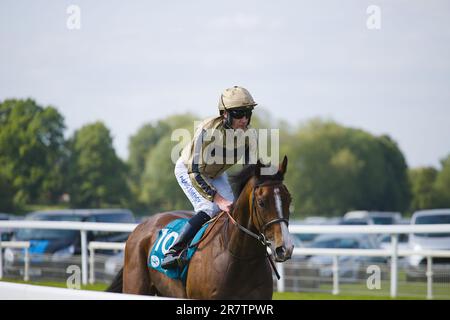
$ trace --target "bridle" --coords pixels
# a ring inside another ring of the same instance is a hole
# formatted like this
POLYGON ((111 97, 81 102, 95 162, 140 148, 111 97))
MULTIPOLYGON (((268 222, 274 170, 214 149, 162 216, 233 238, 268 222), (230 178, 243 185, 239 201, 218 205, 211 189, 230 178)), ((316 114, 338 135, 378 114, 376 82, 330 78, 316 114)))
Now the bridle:
MULTIPOLYGON (((284 182, 280 181, 270 181, 259 184, 257 184, 254 188, 252 192, 252 215, 254 215, 258 217, 255 202, 255 191, 260 187, 269 186, 273 185, 273 186, 282 184, 284 182)), ((260 234, 264 234, 267 228, 273 224, 283 222, 285 222, 288 227, 289 225, 289 220, 285 218, 276 218, 264 224, 261 228, 260 234)))
MULTIPOLYGON (((266 229, 274 224, 279 223, 285 222, 288 227, 289 223, 289 220, 285 218, 276 218, 266 223, 258 230, 259 234, 257 234, 246 228, 240 224, 233 218, 229 212, 226 212, 232 223, 240 230, 251 237, 257 240, 266 248, 270 246, 270 242, 267 241, 265 234, 266 229)), ((260 220, 260 216, 256 208, 255 201, 255 192, 258 188, 268 186, 273 186, 282 184, 282 180, 271 180, 273 181, 268 181, 255 185, 252 191, 252 201, 251 199, 252 206, 251 210, 252 217, 258 217, 257 220, 260 220)), ((276 268, 266 249, 266 255, 278 279, 281 279, 276 268)))

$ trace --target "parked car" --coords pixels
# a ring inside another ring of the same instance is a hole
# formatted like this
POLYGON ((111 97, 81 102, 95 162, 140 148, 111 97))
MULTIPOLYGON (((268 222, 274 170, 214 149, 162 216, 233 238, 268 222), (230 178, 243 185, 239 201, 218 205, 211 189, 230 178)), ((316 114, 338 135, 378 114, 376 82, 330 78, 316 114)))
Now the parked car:
MULTIPOLYGON (((14 230, 11 228, 0 228, 0 232, 1 238, 0 236, 0 241, 7 241, 11 240, 14 230)), ((3 220, 3 221, 10 220, 23 220, 23 217, 12 214, 4 213, 0 213, 0 221, 3 220)))
MULTIPOLYGON (((380 248, 378 244, 373 238, 363 234, 326 234, 316 237, 309 247, 314 248, 367 249, 375 249, 380 248)), ((347 281, 354 281, 360 279, 362 274, 366 274, 365 266, 379 263, 383 264, 386 263, 386 257, 347 256, 339 256, 338 259, 339 277, 347 281)), ((320 277, 329 281, 333 274, 332 268, 333 266, 333 257, 328 255, 314 255, 309 258, 308 263, 311 268, 315 268, 319 270, 320 277)))
POLYGON ((369 220, 374 224, 379 225, 385 225, 398 224, 402 218, 401 213, 397 212, 379 211, 349 211, 344 216, 344 220, 354 219, 358 219, 369 220))
MULTIPOLYGON (((409 234, 402 233, 404 234, 398 234, 398 249, 409 249, 409 234)), ((391 235, 389 234, 383 234, 378 237, 378 241, 380 242, 380 247, 384 249, 389 249, 390 251, 391 245, 391 235)), ((397 224, 402 225, 409 225, 410 223, 410 219, 408 218, 403 218, 397 222, 397 224)))
MULTIPOLYGON (((342 225, 374 225, 372 218, 368 217, 366 218, 352 218, 342 219, 339 224, 342 225)), ((371 238, 371 241, 376 241, 376 239, 380 236, 376 234, 368 234, 367 237, 371 238)))
MULTIPOLYGON (((409 247, 413 250, 433 249, 438 250, 450 250, 450 233, 415 233, 410 235, 409 240, 409 247)), ((450 209, 434 209, 432 210, 426 210, 415 212, 411 219, 411 225, 432 224, 450 224, 450 209)), ((425 274, 427 261, 426 257, 418 254, 408 257, 407 274, 407 280, 411 281, 425 278, 425 274)), ((433 278, 437 278, 440 271, 446 273, 450 272, 450 258, 441 258, 437 257, 432 259, 433 260, 434 274, 433 278)))
MULTIPOLYGON (((339 223, 341 219, 335 217, 331 218, 311 216, 312 217, 308 217, 303 220, 294 220, 289 223, 292 225, 332 225, 339 224, 339 223)), ((305 245, 312 242, 318 235, 319 234, 309 233, 297 233, 292 235, 298 239, 305 245)))
MULTIPOLYGON (((402 250, 405 249, 409 249, 409 235, 407 234, 399 234, 398 237, 398 249, 402 250)), ((387 234, 383 234, 379 239, 381 249, 386 249, 390 250, 391 248, 391 235, 387 234)))
MULTIPOLYGON (((383 249, 390 250, 392 249, 391 242, 391 235, 387 234, 382 234, 378 239, 381 248, 383 249)), ((401 250, 405 250, 409 249, 409 235, 407 234, 399 234, 398 237, 398 249, 401 250)), ((405 268, 407 265, 407 258, 405 257, 400 257, 399 255, 398 260, 398 266, 401 268, 405 268)), ((388 260, 390 259, 389 257, 388 260)))
POLYGON ((115 276, 120 270, 123 266, 124 262, 124 252, 122 249, 120 252, 112 256, 107 258, 104 265, 104 273, 110 276, 115 276))
POLYGON ((373 225, 374 223, 372 219, 370 218, 349 218, 341 220, 339 224, 342 225, 373 225))
MULTIPOLYGON (((81 253, 81 239, 80 232, 76 230, 38 229, 19 229, 13 236, 12 240, 23 241, 30 241, 30 247, 29 251, 31 265, 34 269, 30 275, 41 275, 45 268, 58 269, 64 273, 67 266, 74 263, 74 258, 81 253)), ((134 223, 135 220, 132 212, 125 209, 80 209, 76 210, 39 211, 31 213, 26 216, 26 220, 43 221, 66 221, 89 222, 128 223, 134 223)), ((128 238, 129 232, 88 231, 87 235, 88 241, 123 242, 128 238)), ((23 250, 9 248, 5 250, 5 269, 15 269, 19 266, 23 266, 23 250)), ((112 251, 104 251, 103 253, 112 253, 112 251)))
MULTIPOLYGON (((0 228, 0 241, 7 241, 11 239, 12 233, 13 230, 5 228, 0 228)), ((9 219, 9 214, 4 213, 0 213, 0 221, 10 220, 9 219)), ((1 251, 0 253, 1 255, 1 251)))
POLYGON ((290 233, 290 235, 292 242, 294 246, 294 248, 299 248, 304 247, 304 245, 300 238, 296 237, 295 234, 290 233))

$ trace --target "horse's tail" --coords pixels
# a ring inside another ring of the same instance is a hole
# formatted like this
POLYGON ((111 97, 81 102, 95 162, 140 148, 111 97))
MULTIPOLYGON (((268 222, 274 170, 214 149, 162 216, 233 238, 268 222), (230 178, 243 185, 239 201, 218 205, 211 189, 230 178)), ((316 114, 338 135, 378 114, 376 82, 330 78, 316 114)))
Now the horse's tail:
POLYGON ((123 291, 123 267, 122 267, 115 277, 110 285, 105 291, 107 292, 122 293, 123 291))

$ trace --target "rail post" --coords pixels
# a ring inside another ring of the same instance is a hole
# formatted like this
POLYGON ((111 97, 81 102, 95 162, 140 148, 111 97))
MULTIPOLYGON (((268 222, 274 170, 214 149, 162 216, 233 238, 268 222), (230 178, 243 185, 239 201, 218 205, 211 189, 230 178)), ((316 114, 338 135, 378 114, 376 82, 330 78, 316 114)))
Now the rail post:
POLYGON ((90 277, 89 278, 89 282, 90 284, 94 284, 95 280, 95 249, 93 246, 89 245, 89 259, 90 263, 89 268, 90 277))
POLYGON ((80 230, 81 236, 81 257, 82 271, 82 284, 85 285, 88 283, 88 269, 87 252, 88 248, 87 247, 87 234, 86 230, 80 230))
POLYGON ((339 293, 339 274, 338 257, 337 255, 333 255, 333 265, 332 269, 333 275, 333 289, 332 294, 334 295, 338 295, 339 293))
POLYGON ((390 296, 394 299, 397 295, 397 290, 398 262, 397 264, 398 258, 398 235, 396 234, 391 234, 391 245, 392 249, 391 260, 391 271, 390 292, 390 296))
POLYGON ((26 282, 30 280, 29 277, 29 268, 30 260, 29 251, 29 247, 26 247, 24 253, 24 281, 26 282))
POLYGON ((3 277, 3 252, 1 240, 1 231, 0 234, 0 279, 4 278, 3 277))
POLYGON ((277 269, 279 273, 280 277, 280 280, 277 281, 277 291, 280 292, 284 292, 285 290, 285 280, 284 271, 284 267, 282 263, 277 263, 277 269))
POLYGON ((427 278, 427 299, 433 299, 432 287, 433 283, 433 279, 432 262, 432 258, 431 256, 427 256, 427 270, 426 274, 427 278))

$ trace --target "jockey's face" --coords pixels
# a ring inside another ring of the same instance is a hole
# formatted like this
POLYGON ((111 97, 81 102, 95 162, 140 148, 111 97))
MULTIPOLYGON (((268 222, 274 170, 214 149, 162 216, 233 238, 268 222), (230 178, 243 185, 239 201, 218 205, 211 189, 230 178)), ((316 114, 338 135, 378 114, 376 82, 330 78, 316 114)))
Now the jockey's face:
MULTIPOLYGON (((233 118, 232 119, 232 128, 236 130, 237 129, 239 129, 246 130, 248 125, 249 119, 245 116, 239 119, 233 118)), ((226 117, 228 116, 227 112, 225 112, 224 116, 226 117)))

